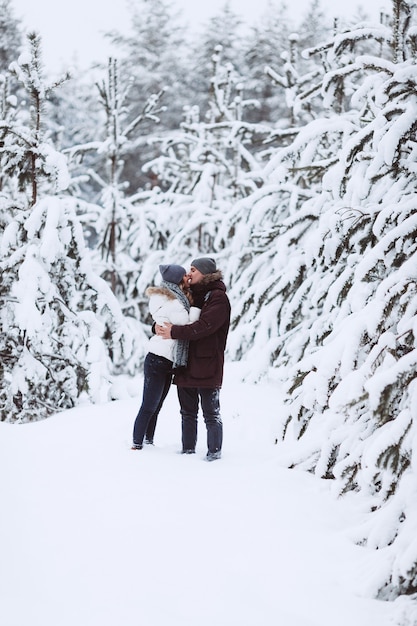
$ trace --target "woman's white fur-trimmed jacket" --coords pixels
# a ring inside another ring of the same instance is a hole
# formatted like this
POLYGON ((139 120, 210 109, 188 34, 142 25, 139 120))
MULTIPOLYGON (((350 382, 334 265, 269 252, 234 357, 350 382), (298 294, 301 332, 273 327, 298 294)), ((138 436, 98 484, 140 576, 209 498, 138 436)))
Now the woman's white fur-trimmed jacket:
MULTIPOLYGON (((198 320, 200 313, 200 309, 196 307, 191 307, 189 313, 174 294, 168 289, 162 286, 155 287, 148 287, 146 294, 149 298, 149 310, 153 319, 158 325, 162 325, 166 322, 177 325, 184 325, 198 320)), ((149 341, 149 352, 166 358, 173 361, 174 357, 174 347, 177 340, 171 339, 165 339, 154 334, 149 341)))

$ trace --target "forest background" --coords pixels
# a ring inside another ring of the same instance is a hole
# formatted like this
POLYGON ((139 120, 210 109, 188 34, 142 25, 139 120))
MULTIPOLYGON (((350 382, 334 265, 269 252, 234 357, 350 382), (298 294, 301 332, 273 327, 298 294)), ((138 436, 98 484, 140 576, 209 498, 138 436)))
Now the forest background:
POLYGON ((286 409, 276 416, 276 442, 283 462, 335 483, 335 492, 364 498, 369 507, 369 524, 358 531, 357 543, 382 551, 384 566, 373 576, 374 595, 386 600, 417 593, 416 403, 416 253, 417 3, 413 0, 392 0, 390 12, 371 22, 363 12, 351 20, 328 20, 316 0, 295 25, 286 15, 285 5, 272 5, 248 31, 227 3, 196 39, 177 21, 165 0, 139 0, 131 5, 132 35, 114 31, 106 35, 120 52, 107 65, 55 79, 45 74, 41 33, 24 35, 10 0, 0 0, 0 180, 1 420, 18 424, 43 418, 86 401, 97 403, 123 397, 125 378, 140 372, 150 333, 145 288, 157 278, 158 263, 172 261, 187 265, 194 256, 212 255, 223 270, 234 311, 226 358, 247 363, 245 381, 273 380, 286 409))

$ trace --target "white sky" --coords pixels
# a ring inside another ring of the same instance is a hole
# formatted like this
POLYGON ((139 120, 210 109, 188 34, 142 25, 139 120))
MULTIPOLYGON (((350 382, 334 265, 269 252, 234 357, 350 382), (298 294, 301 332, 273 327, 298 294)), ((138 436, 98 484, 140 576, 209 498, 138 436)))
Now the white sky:
MULTIPOLYGON (((51 0, 13 0, 16 16, 22 19, 24 27, 30 30, 37 30, 42 36, 44 56, 48 71, 57 71, 67 68, 76 61, 80 67, 86 67, 93 61, 105 61, 109 51, 102 33, 114 28, 123 31, 128 27, 128 13, 126 0, 116 2, 108 0, 71 0, 71 2, 59 2, 51 0)), ((197 27, 200 23, 218 12, 225 5, 225 0, 210 0, 206 3, 199 0, 173 0, 173 4, 183 11, 185 19, 192 25, 197 27)), ((233 10, 240 14, 250 25, 267 6, 268 0, 230 0, 233 10)), ((346 15, 353 13, 360 3, 359 1, 345 2, 341 0, 321 0, 322 6, 333 14, 346 15)), ((367 0, 362 4, 371 17, 378 17, 381 7, 387 10, 391 5, 391 0, 367 0)), ((294 12, 294 16, 301 15, 310 4, 312 0, 289 0, 288 4, 294 12)), ((279 5, 279 0, 274 1, 279 5)))

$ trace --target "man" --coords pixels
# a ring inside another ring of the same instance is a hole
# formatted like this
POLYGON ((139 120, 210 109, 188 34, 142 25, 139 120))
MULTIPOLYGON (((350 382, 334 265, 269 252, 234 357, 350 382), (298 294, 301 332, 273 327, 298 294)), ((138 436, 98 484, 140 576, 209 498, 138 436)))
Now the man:
POLYGON ((213 258, 198 258, 192 261, 188 279, 195 306, 201 308, 201 313, 197 322, 182 326, 167 323, 155 327, 155 333, 165 338, 189 340, 188 364, 186 368, 175 373, 174 379, 177 389, 182 419, 182 453, 191 454, 195 452, 197 437, 198 410, 200 401, 207 432, 207 461, 213 461, 221 458, 223 431, 220 409, 219 396, 223 378, 224 354, 230 322, 230 304, 222 278, 222 274, 217 268, 213 258))

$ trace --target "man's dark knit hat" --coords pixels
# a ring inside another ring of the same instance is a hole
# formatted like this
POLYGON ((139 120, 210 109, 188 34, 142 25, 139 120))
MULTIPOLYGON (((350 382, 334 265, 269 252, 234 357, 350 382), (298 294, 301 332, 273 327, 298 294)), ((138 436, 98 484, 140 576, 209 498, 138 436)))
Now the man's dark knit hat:
POLYGON ((179 286, 186 272, 185 268, 181 266, 173 264, 168 264, 166 265, 160 265, 159 268, 162 277, 164 281, 173 283, 179 286))
POLYGON ((216 263, 214 259, 205 257, 203 258, 199 258, 195 259, 191 262, 191 266, 195 267, 199 271, 204 275, 210 274, 216 272, 216 263))

